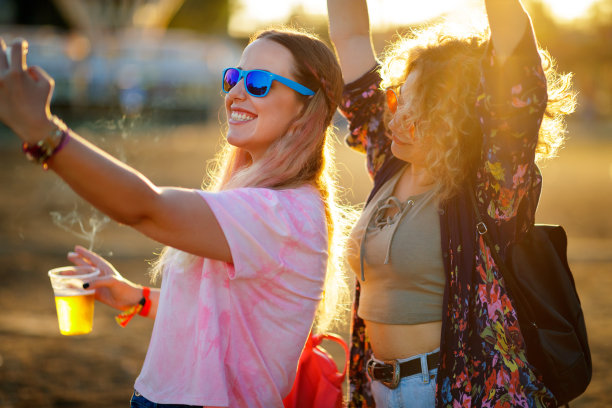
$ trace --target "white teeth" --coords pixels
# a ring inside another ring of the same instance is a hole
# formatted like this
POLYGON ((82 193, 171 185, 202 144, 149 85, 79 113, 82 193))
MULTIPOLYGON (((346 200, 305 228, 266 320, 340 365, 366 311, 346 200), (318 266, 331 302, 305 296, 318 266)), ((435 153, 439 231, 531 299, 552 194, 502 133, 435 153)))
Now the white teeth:
POLYGON ((232 121, 243 122, 248 121, 254 119, 254 116, 242 112, 232 111, 231 114, 231 119, 232 121))

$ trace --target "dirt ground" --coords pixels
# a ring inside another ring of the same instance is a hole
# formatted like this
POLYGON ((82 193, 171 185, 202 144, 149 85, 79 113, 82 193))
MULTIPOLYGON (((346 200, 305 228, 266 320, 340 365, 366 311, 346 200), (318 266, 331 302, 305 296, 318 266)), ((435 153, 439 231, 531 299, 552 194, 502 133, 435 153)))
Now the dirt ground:
MULTIPOLYGON (((70 337, 59 335, 52 293, 46 270, 67 264, 65 254, 76 244, 89 246, 110 259, 124 276, 139 283, 147 283, 147 260, 153 259, 161 246, 123 226, 107 221, 76 197, 54 174, 27 163, 19 152, 19 142, 4 129, 0 129, 0 408, 61 407, 124 407, 128 405, 133 383, 143 362, 153 322, 139 317, 122 329, 114 322, 112 309, 96 304, 94 330, 90 335, 70 337)), ((612 215, 612 123, 571 123, 570 140, 560 156, 544 168, 544 190, 538 213, 538 221, 565 225, 569 238, 569 257, 584 308, 594 364, 593 380, 586 393, 573 403, 573 407, 612 407, 612 215)), ((76 130, 108 151, 140 170, 157 184, 198 187, 221 134, 217 123, 178 125, 153 125, 137 121, 109 119, 74 126, 76 130)), ((371 185, 366 177, 361 156, 340 145, 337 150, 343 184, 352 190, 348 197, 355 202, 363 201, 371 185)))

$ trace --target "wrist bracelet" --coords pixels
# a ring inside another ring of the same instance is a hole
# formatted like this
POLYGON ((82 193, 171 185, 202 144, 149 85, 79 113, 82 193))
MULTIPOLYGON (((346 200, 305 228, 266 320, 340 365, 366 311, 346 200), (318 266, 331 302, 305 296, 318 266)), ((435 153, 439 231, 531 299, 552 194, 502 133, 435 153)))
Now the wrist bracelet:
POLYGON ((64 147, 67 143, 70 137, 69 134, 69 130, 63 122, 58 118, 54 116, 52 119, 55 129, 47 136, 41 140, 35 143, 22 142, 22 150, 25 154, 28 160, 29 160, 42 165, 44 170, 48 169, 47 161, 64 147))
POLYGON ((116 322, 122 327, 126 327, 130 320, 137 314, 144 316, 148 316, 151 306, 151 302, 149 297, 150 293, 150 287, 143 287, 142 290, 143 295, 139 302, 135 305, 120 313, 115 317, 116 322))
POLYGON ((146 317, 148 316, 151 306, 151 301, 149 297, 150 293, 150 288, 148 287, 143 287, 143 297, 140 302, 143 305, 141 310, 137 313, 140 315, 146 317))

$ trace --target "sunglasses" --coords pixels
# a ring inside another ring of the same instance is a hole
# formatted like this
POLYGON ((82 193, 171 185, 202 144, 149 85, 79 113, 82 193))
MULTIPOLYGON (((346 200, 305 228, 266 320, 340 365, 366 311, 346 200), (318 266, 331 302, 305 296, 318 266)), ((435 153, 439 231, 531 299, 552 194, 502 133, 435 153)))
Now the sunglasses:
POLYGON ((398 104, 398 96, 396 92, 391 88, 387 88, 385 92, 386 94, 386 101, 390 112, 394 114, 397 110, 398 104))
POLYGON ((227 68, 223 71, 222 92, 229 93, 231 89, 239 83, 243 77, 245 88, 248 94, 255 97, 264 97, 269 93, 273 79, 285 85, 299 93, 306 96, 314 95, 313 91, 298 83, 282 76, 274 74, 270 72, 262 70, 242 70, 238 68, 227 68))

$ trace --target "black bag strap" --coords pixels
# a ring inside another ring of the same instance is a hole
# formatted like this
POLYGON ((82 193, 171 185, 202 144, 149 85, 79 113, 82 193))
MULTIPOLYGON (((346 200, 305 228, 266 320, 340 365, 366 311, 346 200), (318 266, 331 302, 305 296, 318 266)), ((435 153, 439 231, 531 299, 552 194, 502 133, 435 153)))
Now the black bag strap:
POLYGON ((491 251, 491 255, 503 277, 507 284, 507 289, 511 292, 511 296, 516 300, 532 326, 537 327, 535 320, 535 315, 530 305, 529 301, 525 299, 520 289, 520 285, 514 275, 503 261, 499 253, 495 244, 492 240, 489 234, 487 234, 488 230, 487 226, 482 217, 478 208, 476 200, 476 196, 473 188, 470 183, 470 197, 476 218, 477 222, 476 229, 479 235, 483 236, 484 241, 491 251))
MULTIPOLYGON (((491 251, 491 255, 503 277, 510 294, 516 302, 517 307, 520 308, 520 312, 524 313, 529 323, 533 328, 538 329, 535 319, 535 315, 529 301, 526 300, 520 289, 519 283, 512 272, 502 260, 500 255, 489 234, 487 234, 488 229, 486 224, 482 218, 476 200, 476 196, 472 186, 470 183, 470 197, 477 223, 476 228, 479 234, 483 236, 484 241, 491 251)), ((562 406, 568 408, 570 408, 569 401, 562 406)), ((525 320, 520 320, 519 323, 525 323, 525 320)))

